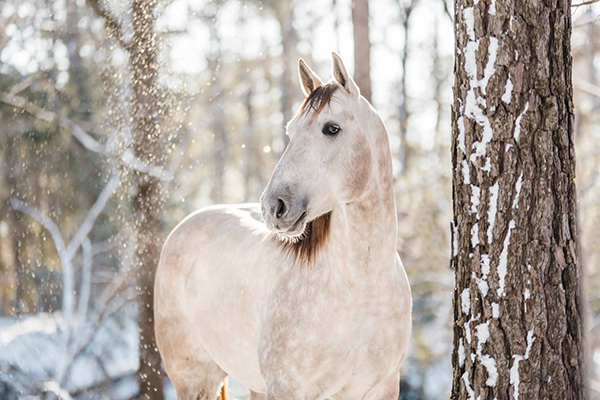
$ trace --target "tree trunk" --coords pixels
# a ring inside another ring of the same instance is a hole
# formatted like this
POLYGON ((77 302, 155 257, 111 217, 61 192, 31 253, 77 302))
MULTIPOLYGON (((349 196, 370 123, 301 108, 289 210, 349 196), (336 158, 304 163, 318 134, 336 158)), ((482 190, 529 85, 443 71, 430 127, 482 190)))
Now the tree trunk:
MULTIPOLYGON (((139 298, 140 351, 139 355, 140 397, 159 400, 164 398, 161 372, 161 361, 154 336, 153 289, 154 278, 163 241, 161 233, 162 209, 164 198, 161 185, 159 180, 146 174, 137 173, 137 192, 135 199, 137 242, 137 283, 139 298)), ((156 35, 154 34, 156 1, 132 0, 132 26, 133 36, 130 51, 130 79, 133 91, 131 109, 134 122, 134 149, 136 157, 149 164, 160 165, 164 160, 163 142, 159 126, 160 120, 159 115, 163 115, 159 100, 156 35)))
POLYGON ((400 18, 404 34, 404 41, 401 56, 401 65, 402 75, 400 85, 400 99, 398 111, 400 130, 400 139, 399 158, 401 169, 401 174, 405 174, 408 168, 409 150, 407 138, 407 130, 409 117, 409 113, 407 103, 407 90, 406 86, 407 78, 407 63, 409 55, 410 42, 409 27, 410 17, 416 4, 417 0, 411 0, 407 3, 399 2, 400 12, 400 18))
POLYGON ((91 91, 88 86, 88 81, 80 52, 81 48, 81 35, 80 30, 77 25, 80 20, 80 14, 78 5, 76 0, 69 0, 67 7, 67 24, 65 32, 63 34, 63 39, 67 46, 69 61, 69 71, 71 87, 70 92, 70 99, 74 102, 73 107, 79 112, 81 117, 88 118, 91 112, 90 103, 90 95, 91 91))
MULTIPOLYGON (((587 23, 587 37, 588 47, 587 51, 588 73, 588 82, 592 85, 597 86, 597 79, 595 58, 598 53, 596 41, 598 40, 596 23, 587 23)), ((591 103, 591 110, 593 115, 597 115, 599 102, 598 100, 598 96, 589 94, 588 98, 591 103)), ((593 5, 589 4, 587 7, 586 14, 591 22, 594 20, 594 14, 592 9, 593 5)))
POLYGON ((293 95, 290 89, 298 87, 292 81, 292 73, 295 69, 297 60, 294 58, 296 45, 298 40, 297 33, 294 27, 294 16, 292 4, 292 0, 284 0, 276 3, 275 8, 276 18, 279 24, 281 37, 282 51, 282 67, 283 67, 280 84, 281 94, 281 112, 283 117, 282 128, 282 137, 284 145, 281 154, 289 142, 289 138, 285 129, 285 125, 292 117, 293 99, 293 95), (292 69, 292 60, 294 66, 292 69))
MULTIPOLYGON (((215 204, 223 203, 225 196, 225 173, 227 164, 228 152, 229 148, 226 124, 226 118, 225 111, 223 107, 223 92, 219 75, 212 83, 211 88, 212 102, 211 106, 212 110, 212 129, 214 136, 214 145, 216 152, 213 161, 213 185, 211 193, 211 198, 215 204)), ((214 65, 215 66, 210 68, 214 71, 213 76, 217 75, 218 66, 214 65)))
POLYGON ((242 134, 244 147, 245 146, 243 154, 244 166, 244 202, 250 201, 253 194, 252 187, 252 179, 255 179, 257 174, 256 162, 257 144, 255 138, 256 133, 254 129, 254 114, 252 104, 253 88, 249 87, 244 96, 244 104, 246 111, 246 125, 242 134))
POLYGON ((371 45, 369 35, 369 7, 368 0, 353 0, 352 7, 352 15, 354 38, 354 66, 355 64, 354 77, 355 81, 359 87, 362 95, 371 103, 370 56, 371 45))
POLYGON ((225 79, 225 75, 221 73, 221 41, 217 27, 218 7, 208 7, 204 10, 203 21, 209 29, 209 37, 210 49, 207 55, 208 69, 212 74, 209 86, 210 127, 212 132, 214 157, 212 159, 212 185, 210 197, 214 204, 223 203, 225 197, 226 177, 225 173, 228 161, 229 143, 227 128, 227 120, 223 104, 225 99, 223 87, 223 79, 225 79))
POLYGON ((570 1, 497 2, 485 0, 475 3, 457 0, 455 9, 456 39, 452 158, 453 162, 453 247, 451 264, 455 272, 454 310, 453 399, 586 399, 583 333, 583 308, 581 292, 576 200, 570 43, 571 25, 570 1))

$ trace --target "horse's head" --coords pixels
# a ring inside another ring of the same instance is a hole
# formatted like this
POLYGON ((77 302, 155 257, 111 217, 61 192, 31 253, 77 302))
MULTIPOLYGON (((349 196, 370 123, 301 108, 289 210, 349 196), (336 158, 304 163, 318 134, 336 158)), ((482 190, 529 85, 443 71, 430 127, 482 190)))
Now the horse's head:
POLYGON ((347 71, 340 57, 333 52, 333 80, 325 84, 300 58, 299 63, 300 82, 306 98, 300 110, 287 126, 290 142, 274 171, 267 187, 261 197, 261 204, 264 220, 268 228, 290 238, 298 237, 304 232, 307 223, 331 211, 339 205, 356 201, 362 196, 371 179, 374 140, 369 134, 371 117, 376 114, 368 103, 360 94, 359 88, 347 71))

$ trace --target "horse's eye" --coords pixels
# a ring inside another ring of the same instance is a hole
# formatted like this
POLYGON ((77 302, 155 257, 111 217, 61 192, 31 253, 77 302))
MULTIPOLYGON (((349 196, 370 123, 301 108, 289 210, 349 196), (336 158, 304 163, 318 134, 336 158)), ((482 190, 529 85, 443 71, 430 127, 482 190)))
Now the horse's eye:
POLYGON ((325 124, 323 128, 322 133, 329 136, 333 136, 337 134, 341 130, 340 127, 334 124, 325 124))

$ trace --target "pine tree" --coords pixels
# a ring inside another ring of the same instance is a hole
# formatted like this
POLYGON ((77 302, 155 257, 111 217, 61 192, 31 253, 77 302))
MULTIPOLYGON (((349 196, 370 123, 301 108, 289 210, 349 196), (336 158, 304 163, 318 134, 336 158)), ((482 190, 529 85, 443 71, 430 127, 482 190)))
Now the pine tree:
POLYGON ((583 333, 583 306, 581 294, 581 271, 578 242, 573 132, 574 128, 570 55, 571 11, 569 1, 509 2, 457 0, 455 9, 456 49, 452 146, 453 180, 453 248, 451 264, 455 272, 454 312, 453 399, 586 399, 583 333))

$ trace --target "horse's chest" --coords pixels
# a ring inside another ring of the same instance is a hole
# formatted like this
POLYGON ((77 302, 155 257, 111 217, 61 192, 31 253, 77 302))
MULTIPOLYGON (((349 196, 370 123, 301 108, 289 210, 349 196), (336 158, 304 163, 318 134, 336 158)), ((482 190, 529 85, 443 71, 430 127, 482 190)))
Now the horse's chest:
POLYGON ((399 362, 397 333, 398 319, 392 303, 393 297, 384 290, 374 290, 327 277, 308 279, 291 278, 281 283, 273 293, 266 310, 259 349, 261 368, 266 379, 274 378, 283 371, 293 371, 293 380, 318 382, 324 387, 331 387, 334 392, 341 389, 353 375, 360 375, 361 379, 370 383, 379 379, 381 374, 386 374, 399 362))

